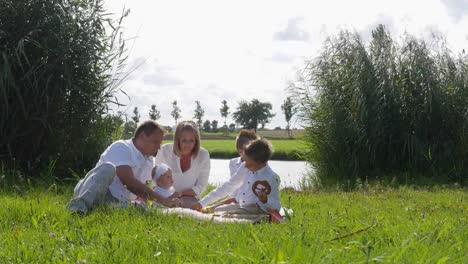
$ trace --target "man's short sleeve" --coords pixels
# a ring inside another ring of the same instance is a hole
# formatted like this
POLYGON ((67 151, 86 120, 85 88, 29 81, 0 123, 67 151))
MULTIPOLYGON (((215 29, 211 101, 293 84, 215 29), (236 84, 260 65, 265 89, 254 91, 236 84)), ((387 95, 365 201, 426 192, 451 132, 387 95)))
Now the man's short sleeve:
POLYGON ((123 165, 133 166, 134 164, 135 166, 134 162, 130 148, 124 142, 120 141, 116 142, 114 142, 103 154, 101 158, 101 162, 108 162, 112 163, 115 167, 123 165))

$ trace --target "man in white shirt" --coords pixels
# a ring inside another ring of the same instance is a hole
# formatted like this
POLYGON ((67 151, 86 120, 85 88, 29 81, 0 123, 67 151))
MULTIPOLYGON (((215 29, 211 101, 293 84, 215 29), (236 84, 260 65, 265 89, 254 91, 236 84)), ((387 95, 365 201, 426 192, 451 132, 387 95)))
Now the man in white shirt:
POLYGON ((163 139, 164 133, 160 125, 153 121, 146 121, 137 127, 133 138, 128 140, 120 140, 113 143, 103 152, 95 168, 88 172, 84 179, 80 180, 74 189, 74 195, 66 207, 71 211, 85 213, 96 206, 102 204, 116 202, 120 203, 125 206, 127 202, 134 199, 138 196, 147 199, 156 201, 164 205, 171 207, 179 204, 178 199, 170 198, 165 198, 157 194, 150 188, 145 185, 146 180, 151 180, 151 172, 153 165, 153 157, 157 152, 163 139))

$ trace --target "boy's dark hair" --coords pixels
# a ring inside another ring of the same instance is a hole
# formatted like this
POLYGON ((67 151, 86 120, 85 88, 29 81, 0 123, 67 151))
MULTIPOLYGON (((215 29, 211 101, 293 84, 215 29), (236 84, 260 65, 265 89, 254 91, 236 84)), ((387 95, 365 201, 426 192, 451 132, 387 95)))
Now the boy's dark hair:
POLYGON ((253 130, 241 129, 237 137, 236 138, 236 147, 238 150, 244 147, 244 145, 248 144, 250 141, 258 139, 258 137, 256 133, 253 130))
POLYGON ((248 156, 248 157, 257 162, 260 162, 265 163, 271 158, 272 154, 272 147, 269 141, 265 139, 257 139, 252 141, 246 146, 246 147, 244 151, 244 155, 248 156))
POLYGON ((134 135, 135 140, 141 133, 145 133, 146 136, 148 136, 156 132, 160 132, 164 133, 164 131, 162 127, 156 122, 152 120, 147 120, 140 124, 136 129, 134 135))

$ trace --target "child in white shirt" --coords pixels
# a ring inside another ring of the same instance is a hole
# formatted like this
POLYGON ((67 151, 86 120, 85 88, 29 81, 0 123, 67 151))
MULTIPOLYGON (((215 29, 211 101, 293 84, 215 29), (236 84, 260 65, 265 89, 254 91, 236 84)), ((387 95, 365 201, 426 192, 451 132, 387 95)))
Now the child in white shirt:
POLYGON ((236 138, 236 148, 238 152, 239 156, 230 160, 229 165, 230 172, 231 178, 243 162, 242 155, 246 146, 250 141, 258 139, 258 137, 254 131, 245 129, 242 129, 236 138))
POLYGON ((229 180, 211 192, 197 203, 192 206, 192 209, 199 210, 231 194, 235 191, 238 191, 234 198, 234 203, 221 205, 213 208, 215 214, 218 214, 223 217, 234 218, 256 219, 267 214, 271 211, 279 211, 281 207, 279 196, 280 177, 268 166, 268 161, 272 153, 271 145, 266 139, 258 139, 250 142, 246 147, 242 155, 243 163, 229 180))
MULTIPOLYGON (((239 133, 236 138, 236 148, 240 157, 238 157, 231 159, 229 163, 230 177, 232 177, 242 164, 245 161, 242 159, 242 155, 247 144, 254 140, 258 139, 257 135, 253 130, 241 129, 239 133)), ((237 196, 238 190, 234 190, 230 195, 227 195, 231 198, 226 199, 223 203, 228 204, 235 200, 233 197, 237 196)))

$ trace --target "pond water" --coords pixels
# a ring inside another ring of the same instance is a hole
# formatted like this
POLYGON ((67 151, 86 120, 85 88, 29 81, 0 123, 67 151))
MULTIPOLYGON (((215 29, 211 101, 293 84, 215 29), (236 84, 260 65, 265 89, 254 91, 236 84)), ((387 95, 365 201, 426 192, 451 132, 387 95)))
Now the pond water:
MULTIPOLYGON (((297 190, 299 190, 300 183, 307 171, 308 167, 305 161, 281 161, 271 160, 268 162, 270 166, 281 178, 281 183, 280 188, 291 187, 297 190)), ((211 159, 211 168, 209 180, 209 183, 217 186, 226 181, 230 179, 229 170, 229 159, 211 159)))

